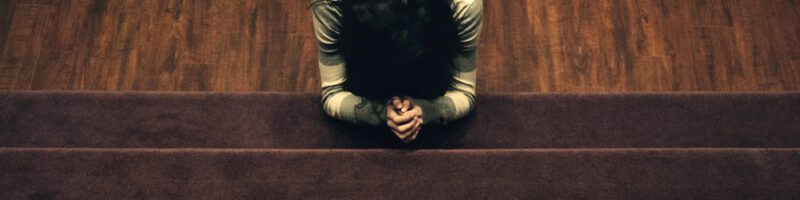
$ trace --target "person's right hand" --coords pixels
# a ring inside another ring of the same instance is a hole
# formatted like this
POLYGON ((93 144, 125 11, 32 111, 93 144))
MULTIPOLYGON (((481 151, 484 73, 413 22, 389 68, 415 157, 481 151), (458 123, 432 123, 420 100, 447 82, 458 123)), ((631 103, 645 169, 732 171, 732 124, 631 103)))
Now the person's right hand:
POLYGON ((421 107, 414 105, 412 100, 408 99, 404 100, 399 97, 393 97, 386 109, 387 113, 387 124, 395 135, 401 140, 406 143, 413 141, 418 135, 423 123, 422 112, 421 107))

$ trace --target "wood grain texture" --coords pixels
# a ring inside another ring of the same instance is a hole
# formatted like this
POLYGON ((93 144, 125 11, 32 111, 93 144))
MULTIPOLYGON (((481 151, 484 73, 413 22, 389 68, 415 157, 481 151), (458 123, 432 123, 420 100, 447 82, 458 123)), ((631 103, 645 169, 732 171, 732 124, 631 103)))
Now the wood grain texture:
MULTIPOLYGON (((787 91, 800 89, 800 2, 796 0, 523 0, 485 0, 485 22, 480 47, 478 90, 482 92, 565 92, 664 91, 787 91)), ((319 76, 316 61, 316 50, 307 0, 4 0, 0 4, 0 90, 130 90, 191 91, 319 91, 319 76)))

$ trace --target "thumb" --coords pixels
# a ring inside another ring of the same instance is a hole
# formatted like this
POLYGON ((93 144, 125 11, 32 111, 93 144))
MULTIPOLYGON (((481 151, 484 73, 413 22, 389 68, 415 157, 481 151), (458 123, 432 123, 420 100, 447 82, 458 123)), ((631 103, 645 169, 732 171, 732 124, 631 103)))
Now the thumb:
POLYGON ((411 101, 407 99, 402 101, 403 106, 402 104, 403 108, 402 106, 402 112, 405 112, 411 109, 412 105, 411 101))
POLYGON ((401 98, 395 96, 395 97, 392 98, 392 104, 394 107, 394 109, 398 109, 398 110, 403 108, 403 106, 401 98))

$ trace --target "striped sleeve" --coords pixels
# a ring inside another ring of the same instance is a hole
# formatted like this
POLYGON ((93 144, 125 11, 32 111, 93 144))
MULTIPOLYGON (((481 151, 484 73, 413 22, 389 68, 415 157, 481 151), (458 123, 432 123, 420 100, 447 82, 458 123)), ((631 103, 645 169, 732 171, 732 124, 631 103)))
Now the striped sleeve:
POLYGON ((341 12, 336 5, 332 5, 337 1, 333 0, 326 1, 314 0, 312 2, 314 31, 318 42, 318 63, 320 71, 322 92, 322 102, 323 110, 330 116, 336 119, 357 124, 384 125, 387 119, 385 110, 386 100, 372 100, 355 95, 352 93, 343 89, 343 85, 346 79, 344 61, 339 49, 338 39, 341 34, 341 12))
MULTIPOLYGON (((350 92, 343 89, 342 84, 346 81, 344 60, 339 51, 338 39, 341 35, 341 10, 333 4, 338 0, 313 0, 313 17, 315 34, 318 41, 318 52, 319 64, 322 86, 322 102, 323 108, 327 114, 334 118, 359 124, 384 125, 386 120, 385 110, 386 100, 372 100, 357 96, 350 92)), ((458 69, 454 75, 454 81, 444 96, 430 100, 418 100, 415 102, 423 108, 425 124, 442 124, 459 119, 473 111, 476 100, 475 86, 477 67, 477 45, 482 23, 483 7, 482 0, 454 0, 454 17, 459 25, 459 38, 462 47, 456 56, 455 63, 458 69)))
POLYGON ((482 25, 483 9, 483 0, 455 0, 454 3, 455 16, 454 17, 459 25, 459 38, 461 42, 461 49, 456 56, 455 64, 458 69, 454 75, 454 81, 444 96, 431 100, 417 100, 417 104, 423 107, 425 124, 446 124, 451 121, 459 119, 467 115, 474 110, 476 102, 476 86, 477 60, 478 50, 477 52, 478 41, 482 25))

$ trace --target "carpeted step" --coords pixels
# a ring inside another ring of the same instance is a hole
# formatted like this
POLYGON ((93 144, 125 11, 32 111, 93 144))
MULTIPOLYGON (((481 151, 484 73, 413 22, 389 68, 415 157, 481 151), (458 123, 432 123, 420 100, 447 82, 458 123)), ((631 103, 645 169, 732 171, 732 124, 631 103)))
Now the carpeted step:
MULTIPOLYGON (((210 148, 357 148, 362 146, 341 132, 321 110, 317 93, 192 93, 7 91, 0 93, 0 147, 104 147, 127 148, 195 147, 210 148)), ((470 123, 443 146, 446 148, 646 148, 669 147, 800 147, 800 93, 794 92, 776 93, 635 93, 613 94, 481 94, 474 117, 470 123)))
POLYGON ((340 150, 308 149, 172 149, 54 148, 0 148, 0 196, 9 199, 282 199, 294 197, 334 199, 339 198, 381 199, 393 198, 414 199, 505 199, 510 198, 587 199, 800 199, 800 148, 777 149, 711 148, 687 149, 539 149, 427 150, 409 151, 370 149, 340 150))

